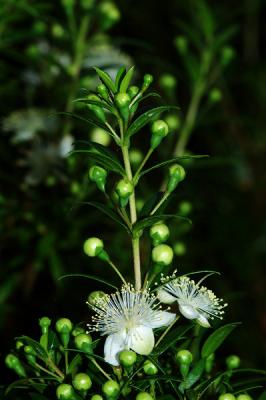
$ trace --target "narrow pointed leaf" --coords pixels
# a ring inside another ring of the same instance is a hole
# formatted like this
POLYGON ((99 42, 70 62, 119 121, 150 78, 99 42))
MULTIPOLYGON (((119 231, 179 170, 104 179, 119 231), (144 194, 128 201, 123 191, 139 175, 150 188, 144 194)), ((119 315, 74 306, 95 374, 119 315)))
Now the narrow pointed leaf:
POLYGON ((203 345, 201 352, 202 357, 208 357, 208 356, 216 351, 227 337, 240 323, 232 323, 223 326, 214 331, 206 340, 203 345))
POLYGON ((116 91, 116 93, 119 89, 120 83, 124 76, 125 76, 126 72, 126 68, 127 67, 123 66, 118 70, 115 81, 116 91))
POLYGON ((85 98, 77 98, 79 99, 75 99, 74 102, 79 102, 79 103, 95 105, 108 110, 111 112, 113 112, 113 107, 109 105, 104 102, 94 100, 90 100, 85 98))
POLYGON ((151 226, 157 222, 161 221, 162 220, 166 220, 170 218, 175 218, 180 219, 191 224, 192 223, 190 219, 178 215, 172 214, 163 214, 159 215, 155 215, 147 217, 137 222, 133 225, 133 235, 137 235, 139 231, 140 231, 151 226))
POLYGON ((113 288, 113 289, 117 290, 117 287, 113 285, 109 282, 95 276, 86 274, 67 274, 62 276, 57 280, 61 280, 67 278, 73 278, 73 277, 89 279, 97 281, 102 283, 108 286, 113 288))
POLYGON ((116 92, 116 88, 114 83, 109 75, 105 72, 96 67, 94 67, 94 68, 98 75, 100 79, 107 87, 112 93, 114 93, 116 92))
POLYGON ((135 68, 133 65, 127 72, 123 79, 122 80, 119 89, 120 92, 125 93, 127 92, 128 86, 129 86, 133 76, 135 68))
POLYGON ((87 155, 91 160, 97 163, 107 170, 115 172, 122 176, 125 176, 125 172, 123 168, 119 162, 113 159, 102 154, 97 153, 92 151, 93 150, 75 150, 71 153, 83 153, 87 155))

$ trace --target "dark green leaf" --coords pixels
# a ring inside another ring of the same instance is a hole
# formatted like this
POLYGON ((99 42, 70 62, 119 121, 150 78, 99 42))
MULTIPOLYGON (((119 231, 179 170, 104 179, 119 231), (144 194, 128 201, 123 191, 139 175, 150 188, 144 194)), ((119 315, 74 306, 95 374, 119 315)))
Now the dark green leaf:
POLYGON ((117 287, 113 285, 109 282, 95 276, 86 274, 67 274, 62 276, 57 280, 62 280, 62 279, 75 277, 82 278, 91 279, 102 283, 108 286, 113 288, 113 289, 117 290, 117 287))
POLYGON ((72 360, 69 365, 68 370, 68 371, 71 375, 77 367, 82 363, 82 359, 80 355, 81 354, 77 354, 72 360))
POLYGON ((110 149, 105 146, 98 143, 90 140, 86 140, 82 141, 83 140, 79 140, 74 143, 75 147, 75 150, 88 150, 88 148, 92 148, 96 150, 101 154, 115 160, 119 162, 118 158, 116 156, 110 149), (82 145, 84 145, 84 148, 79 148, 80 143, 82 145), (76 147, 77 145, 77 149, 76 147))
POLYGON ((126 72, 126 68, 127 67, 123 66, 118 70, 115 81, 116 91, 116 93, 119 89, 120 83, 124 76, 126 72))
POLYGON ((129 139, 130 137, 136 133, 147 124, 160 116, 161 113, 174 109, 178 109, 178 107, 172 106, 161 106, 152 109, 146 112, 141 115, 136 119, 133 122, 128 129, 125 135, 125 139, 129 139))
POLYGON ((131 81, 134 73, 135 68, 133 65, 127 72, 120 84, 119 91, 123 93, 127 93, 126 92, 131 81))
POLYGON ((216 351, 227 337, 240 323, 232 323, 223 326, 214 331, 207 339, 204 343, 201 352, 202 357, 208 357, 208 356, 216 351))
POLYGON ((28 345, 31 346, 36 354, 36 356, 43 360, 44 361, 46 361, 48 357, 48 352, 47 354, 46 350, 41 346, 42 345, 33 339, 27 336, 22 336, 18 338, 18 339, 24 342, 28 345))
POLYGON ((179 386, 181 386, 185 389, 189 389, 190 388, 199 380, 201 376, 204 371, 205 364, 205 360, 203 359, 201 359, 195 364, 187 376, 185 382, 184 382, 179 386))
POLYGON ((85 118, 78 115, 74 113, 66 112, 59 112, 55 114, 58 115, 63 115, 71 117, 87 123, 88 124, 96 126, 101 128, 111 135, 113 138, 113 134, 111 130, 103 123, 96 119, 92 118, 85 118))
POLYGON ((182 338, 183 338, 186 333, 194 327, 194 326, 195 325, 191 324, 188 326, 178 326, 177 328, 170 330, 170 331, 164 338, 159 345, 155 348, 154 353, 158 354, 162 354, 163 353, 169 348, 182 338))
MULTIPOLYGON (((49 330, 48 337, 48 347, 47 345, 48 351, 52 350, 53 351, 57 348, 59 347, 60 343, 57 336, 55 332, 51 330, 49 330)), ((59 277, 58 279, 60 279, 59 277)))
POLYGON ((134 102, 133 107, 136 104, 138 104, 143 101, 147 99, 147 98, 154 97, 161 98, 160 94, 156 92, 151 92, 146 95, 142 97, 141 97, 134 102))
POLYGON ((178 215, 172 214, 164 214, 160 215, 155 215, 144 218, 141 220, 140 220, 133 225, 133 235, 137 235, 138 233, 139 232, 144 229, 151 226, 157 222, 161 221, 162 220, 166 220, 170 218, 177 218, 182 220, 191 224, 192 223, 190 219, 178 215))
POLYGON ((79 103, 95 105, 108 110, 111 112, 113 112, 113 110, 112 106, 109 105, 104 102, 94 100, 90 100, 85 98, 77 98, 79 99, 75 99, 74 102, 79 102, 79 103))
POLYGON ((97 163, 107 170, 115 172, 121 175, 121 176, 125 176, 125 172, 121 164, 117 161, 116 160, 106 156, 102 154, 97 153, 92 150, 75 150, 70 154, 79 153, 84 153, 93 161, 97 163))
POLYGON ((116 87, 110 76, 105 72, 96 67, 94 67, 94 68, 98 75, 100 79, 107 87, 111 92, 116 93, 116 87))
POLYGON ((161 198, 164 193, 163 192, 159 192, 154 194, 146 201, 141 210, 139 216, 141 218, 148 216, 150 213, 154 208, 161 198))

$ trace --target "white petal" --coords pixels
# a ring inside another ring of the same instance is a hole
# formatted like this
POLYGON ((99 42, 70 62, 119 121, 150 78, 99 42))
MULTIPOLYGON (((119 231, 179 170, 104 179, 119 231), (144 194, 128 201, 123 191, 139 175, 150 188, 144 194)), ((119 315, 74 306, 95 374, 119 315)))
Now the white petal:
POLYGON ((152 329, 152 328, 141 325, 135 328, 132 328, 129 334, 130 334, 130 348, 136 352, 137 353, 143 355, 149 355, 152 350, 154 346, 154 335, 152 329))
POLYGON ((120 351, 124 350, 126 346, 125 344, 125 340, 126 336, 124 331, 120 333, 113 334, 108 336, 105 342, 104 349, 104 357, 105 361, 114 366, 118 366, 119 364, 117 357, 120 351))
POLYGON ((194 319, 199 317, 199 314, 197 310, 191 306, 186 304, 187 305, 181 304, 179 302, 179 308, 180 312, 185 318, 190 319, 194 319))
POLYGON ((170 294, 165 290, 161 288, 162 289, 158 289, 157 294, 157 296, 161 302, 167 304, 172 304, 175 300, 176 302, 176 298, 170 294))
POLYGON ((208 321, 208 320, 203 314, 199 314, 199 316, 196 320, 200 326, 201 325, 202 327, 209 328, 211 326, 208 321))
POLYGON ((176 316, 176 314, 164 311, 157 311, 153 320, 150 322, 146 324, 146 320, 145 323, 146 325, 152 328, 158 328, 163 326, 167 326, 171 324, 174 320, 176 316))

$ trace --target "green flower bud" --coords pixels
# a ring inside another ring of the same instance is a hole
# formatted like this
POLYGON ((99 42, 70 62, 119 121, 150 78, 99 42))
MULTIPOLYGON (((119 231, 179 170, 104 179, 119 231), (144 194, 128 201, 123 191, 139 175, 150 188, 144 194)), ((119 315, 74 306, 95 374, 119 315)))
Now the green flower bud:
POLYGON ((128 90, 128 93, 130 97, 130 99, 132 99, 138 94, 139 90, 140 89, 136 86, 130 86, 128 90))
POLYGON ((235 396, 233 394, 229 393, 225 393, 221 395, 220 395, 218 399, 219 400, 236 400, 235 396))
POLYGON ((116 23, 120 20, 120 12, 119 10, 113 2, 109 1, 103 1, 99 6, 98 10, 99 10, 100 15, 101 19, 100 20, 102 29, 104 30, 108 30, 109 29, 116 23))
POLYGON ((143 155, 141 151, 137 149, 131 149, 129 153, 130 162, 134 165, 136 165, 140 164, 143 158, 143 155))
POLYGON ((100 395, 96 394, 92 396, 90 400, 103 400, 103 397, 100 395))
POLYGON ((27 354, 35 354, 34 349, 31 347, 33 346, 27 345, 25 346, 24 347, 24 352, 27 354))
POLYGON ((143 84, 141 90, 142 92, 146 91, 153 81, 154 78, 153 77, 151 74, 145 74, 143 80, 143 84))
POLYGON ((130 97, 127 93, 118 93, 115 97, 115 103, 123 119, 127 120, 129 115, 129 111, 130 97))
POLYGON ((51 32, 54 37, 58 39, 60 39, 64 37, 64 33, 65 33, 63 26, 57 23, 53 24, 52 27, 51 32))
POLYGON ((92 339, 90 335, 89 334, 81 333, 76 336, 74 340, 76 348, 83 351, 87 353, 91 353, 92 351, 91 342, 92 344, 92 339))
POLYGON ((93 306, 97 304, 98 301, 103 299, 107 296, 106 295, 103 291, 94 291, 89 294, 87 302, 88 302, 88 304, 93 306))
POLYGON ((72 323, 69 319, 65 318, 60 318, 62 319, 57 320, 56 325, 56 329, 59 334, 64 347, 67 347, 70 339, 70 332, 72 331, 72 327, 73 327, 72 323))
MULTIPOLYGON (((93 112, 97 119, 98 119, 102 122, 105 123, 106 119, 105 114, 103 108, 102 109, 99 105, 91 104, 87 104, 88 108, 93 112)), ((91 94, 87 96, 87 99, 93 101, 101 102, 100 98, 97 95, 91 94)))
POLYGON ((98 84, 97 90, 100 96, 105 100, 109 100, 109 93, 107 88, 104 84, 100 84, 99 86, 98 84))
POLYGON ((226 364, 228 369, 234 369, 239 368, 240 364, 240 358, 236 355, 231 355, 226 358, 226 364))
POLYGON ((16 341, 16 348, 17 350, 21 349, 24 345, 23 342, 19 341, 16 341))
POLYGON ((26 377, 26 374, 25 370, 18 357, 12 354, 8 354, 5 359, 5 363, 7 367, 15 371, 19 377, 26 377))
POLYGON ((104 146, 108 146, 110 144, 111 140, 110 136, 104 129, 97 127, 91 131, 91 140, 104 146))
POLYGON ((167 191, 170 192, 174 191, 177 186, 179 183, 179 182, 183 181, 186 175, 185 169, 180 165, 176 164, 174 164, 170 166, 169 171, 169 179, 167 185, 167 191))
POLYGON ((165 121, 161 120, 157 120, 152 123, 151 132, 152 130, 151 144, 151 148, 154 149, 160 144, 163 138, 167 136, 168 132, 169 131, 168 126, 165 121))
POLYGON ((176 48, 179 52, 179 53, 183 55, 187 52, 188 46, 188 42, 185 36, 181 35, 178 36, 174 38, 174 44, 176 48))
POLYGON ((222 48, 221 55, 221 63, 223 66, 227 66, 232 60, 235 56, 235 51, 232 47, 228 46, 226 46, 222 48))
POLYGON ((150 375, 156 375, 158 373, 158 369, 150 360, 146 360, 144 363, 143 369, 144 369, 145 374, 150 375))
POLYGON ((136 400, 154 400, 152 396, 149 393, 145 392, 141 392, 136 396, 136 400))
POLYGON ((87 374, 83 373, 78 373, 74 378, 72 382, 73 385, 76 390, 81 391, 86 391, 90 389, 92 385, 92 383, 91 379, 87 374))
POLYGON ((98 256, 102 251, 104 247, 103 241, 100 239, 95 237, 91 237, 85 241, 83 246, 84 252, 87 256, 92 257, 98 256))
POLYGON ((253 400, 252 397, 247 394, 241 394, 237 396, 236 400, 253 400))
POLYGON ((165 266, 170 265, 173 259, 173 251, 171 247, 165 244, 161 244, 153 248, 152 253, 152 258, 153 262, 158 263, 156 264, 161 264, 165 266))
POLYGON ((160 79, 159 83, 161 87, 166 93, 169 97, 171 97, 173 96, 177 85, 177 81, 175 77, 171 74, 163 74, 160 78, 160 79))
POLYGON ((51 324, 51 320, 47 317, 41 317, 43 318, 39 319, 39 325, 41 328, 42 334, 46 334, 48 332, 49 328, 49 327, 51 324))
POLYGON ((179 364, 180 372, 184 379, 187 375, 189 371, 190 366, 193 360, 193 357, 191 352, 187 350, 181 350, 177 352, 176 357, 177 360, 179 364))
POLYGON ((56 395, 58 400, 74 400, 74 394, 75 396, 74 390, 72 386, 68 384, 61 384, 57 387, 56 391, 56 395))
POLYGON ((184 256, 182 255, 186 254, 186 246, 184 242, 179 241, 175 243, 173 248, 174 250, 175 255, 180 256, 184 256))
POLYGON ((181 124, 181 121, 178 115, 174 114, 170 114, 165 117, 165 121, 167 124, 169 128, 169 131, 175 131, 179 129, 181 124))
POLYGON ((121 207, 125 207, 127 203, 130 196, 133 192, 134 187, 132 183, 126 179, 122 179, 117 183, 116 188, 116 193, 118 194, 120 202, 121 207))
POLYGON ((170 234, 169 229, 165 224, 161 223, 157 223, 150 228, 150 236, 153 240, 153 246, 156 246, 168 240, 170 234))
POLYGON ((210 91, 209 95, 209 99, 211 103, 216 103, 220 101, 221 101, 222 97, 222 93, 219 88, 214 88, 210 91))
POLYGON ((186 216, 190 214, 192 210, 192 204, 188 201, 183 201, 179 204, 179 208, 178 213, 183 216, 186 216))
POLYGON ((115 397, 119 394, 120 388, 119 384, 116 381, 112 380, 108 380, 103 384, 102 389, 103 393, 107 396, 105 397, 115 397))
POLYGON ((137 356, 135 352, 130 350, 125 350, 121 352, 120 351, 119 358, 120 362, 122 366, 126 368, 131 367, 134 365, 137 359, 137 356))
POLYGON ((94 182, 95 182, 99 190, 100 190, 103 192, 105 192, 105 187, 107 175, 107 171, 103 168, 99 166, 95 165, 91 167, 89 171, 89 178, 94 182))
POLYGON ((80 327, 81 326, 76 326, 72 331, 72 336, 76 337, 77 336, 80 334, 86 333, 85 332, 84 328, 80 327))

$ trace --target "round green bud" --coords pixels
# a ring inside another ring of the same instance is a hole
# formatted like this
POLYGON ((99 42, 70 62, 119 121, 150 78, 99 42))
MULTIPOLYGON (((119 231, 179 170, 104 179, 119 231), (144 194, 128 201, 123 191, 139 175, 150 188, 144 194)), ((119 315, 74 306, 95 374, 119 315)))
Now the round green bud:
POLYGON ((72 382, 73 385, 76 390, 81 391, 85 391, 91 388, 92 384, 91 378, 86 374, 84 373, 78 373, 74 378, 72 382))
POLYGON ((136 396, 136 400, 154 400, 152 396, 149 393, 145 392, 141 392, 136 396))
POLYGON ((163 137, 167 136, 168 132, 169 131, 168 126, 166 122, 162 120, 157 120, 152 123, 151 130, 153 135, 157 135, 163 137))
POLYGON ((24 346, 24 352, 27 354, 35 354, 34 350, 33 350, 32 346, 28 345, 26 346, 24 346))
POLYGON ((99 86, 98 84, 97 90, 99 94, 104 100, 108 100, 109 98, 109 93, 107 88, 104 84, 100 84, 99 86))
POLYGON ((181 54, 185 54, 187 52, 188 46, 188 42, 185 36, 181 35, 178 36, 174 38, 174 44, 176 48, 180 53, 181 54))
POLYGON ((150 85, 153 81, 154 78, 153 77, 151 74, 145 74, 143 78, 143 82, 142 91, 145 91, 150 85))
POLYGON ((130 102, 130 96, 126 93, 118 93, 115 97, 115 102, 117 106, 119 109, 123 108, 127 108, 129 106, 130 102))
POLYGON ((109 1, 103 1, 99 6, 99 11, 101 18, 101 24, 103 29, 105 30, 109 29, 116 23, 120 20, 121 15, 119 10, 113 2, 109 1))
POLYGON ((17 350, 21 349, 24 345, 23 342, 19 341, 16 341, 16 348, 17 350))
POLYGON ((140 89, 136 86, 130 86, 128 90, 128 93, 131 99, 132 99, 138 94, 139 90, 140 89))
POLYGON ((210 102, 215 103, 220 102, 222 98, 222 94, 221 90, 217 88, 213 88, 210 92, 209 94, 209 98, 210 102))
POLYGON ((146 360, 144 363, 143 367, 145 374, 150 375, 156 375, 158 373, 158 369, 150 360, 146 360))
POLYGON ((240 365, 240 358, 236 355, 231 355, 226 358, 226 364, 228 369, 235 369, 239 367, 240 365))
POLYGON ((252 397, 247 394, 241 394, 237 396, 236 400, 253 400, 252 397))
POLYGON ((223 66, 227 66, 235 56, 235 51, 232 47, 228 46, 224 46, 222 49, 221 54, 221 63, 223 66))
POLYGON ((103 291, 94 291, 89 294, 87 302, 91 305, 93 306, 97 304, 99 300, 105 299, 106 295, 103 291))
POLYGON ((84 242, 83 249, 85 254, 90 257, 94 257, 96 256, 103 250, 104 246, 103 242, 101 239, 94 237, 88 239, 84 242))
POLYGON ((8 354, 5 359, 5 363, 8 368, 13 369, 15 365, 20 363, 20 362, 17 356, 16 356, 12 354, 8 354))
POLYGON ((47 317, 43 317, 39 319, 39 325, 41 328, 42 333, 44 334, 48 332, 49 327, 51 324, 51 320, 47 317))
POLYGON ((99 166, 95 165, 91 167, 89 171, 89 178, 94 182, 95 182, 99 190, 103 191, 104 193, 105 189, 106 179, 107 175, 107 171, 103 168, 99 166))
MULTIPOLYGON (((88 103, 87 105, 88 107, 101 122, 105 123, 106 119, 105 113, 103 109, 100 105, 94 104, 90 104, 88 103)), ((97 95, 91 94, 87 96, 87 99, 93 101, 97 102, 101 102, 101 100, 97 95)))
POLYGON ((72 400, 74 393, 73 387, 71 385, 67 384, 61 384, 57 387, 56 392, 57 399, 62 400, 72 400))
POLYGON ((91 352, 92 349, 91 348, 92 339, 90 335, 85 333, 81 333, 76 336, 74 340, 76 348, 85 352, 91 352))
POLYGON ((163 74, 160 78, 160 79, 159 83, 162 88, 167 91, 172 90, 173 90, 176 88, 177 82, 176 77, 171 74, 163 74))
POLYGON ((233 394, 229 393, 225 393, 221 395, 220 395, 218 399, 219 400, 236 400, 235 396, 233 394))
POLYGON ((91 140, 104 146, 108 146, 110 144, 111 140, 110 136, 104 129, 97 127, 91 131, 91 140))
POLYGON ((178 115, 174 114, 170 114, 165 117, 165 121, 167 124, 169 128, 169 131, 175 131, 179 129, 181 124, 181 121, 178 115))
POLYGON ((103 400, 103 397, 100 395, 96 394, 92 396, 90 400, 103 400))
POLYGON ((119 353, 119 359, 122 366, 127 368, 128 367, 132 367, 135 363, 137 359, 137 356, 135 352, 130 350, 124 350, 119 353))
POLYGON ((81 326, 76 326, 72 331, 72 336, 76 337, 77 336, 80 334, 85 333, 85 332, 84 328, 80 327, 81 326))
POLYGON ((57 319, 56 325, 56 329, 58 333, 70 333, 72 329, 73 326, 71 321, 67 318, 62 318, 58 320, 57 319))
POLYGON ((60 38, 64 37, 64 30, 63 26, 57 23, 53 24, 52 27, 51 32, 54 37, 58 39, 62 39, 60 38))
POLYGON ((193 360, 193 356, 191 352, 189 350, 185 350, 185 349, 183 350, 179 350, 176 355, 176 358, 180 365, 181 364, 189 365, 191 364, 193 360))
POLYGON ((169 179, 167 185, 167 191, 170 192, 174 191, 177 186, 179 182, 183 181, 186 175, 185 169, 180 165, 178 164, 174 164, 170 166, 169 171, 169 179))
POLYGON ((188 201, 182 201, 179 205, 179 211, 178 211, 182 216, 186 216, 190 214, 192 210, 192 204, 188 201))
POLYGON ((103 393, 107 396, 105 397, 114 397, 118 395, 120 390, 120 386, 119 385, 116 381, 112 380, 108 380, 103 384, 102 389, 103 393))
POLYGON ((150 228, 150 236, 153 240, 153 245, 156 246, 168 240, 170 234, 169 229, 165 224, 161 223, 157 223, 150 228))
POLYGON ((173 259, 173 251, 171 247, 165 244, 161 244, 153 248, 152 253, 152 258, 153 262, 160 264, 165 265, 165 266, 171 264, 171 263, 173 259))
POLYGON ((179 241, 175 243, 173 248, 174 252, 177 256, 184 256, 182 255, 186 254, 186 246, 184 242, 179 241))
POLYGON ((129 153, 130 162, 135 165, 136 165, 140 164, 141 160, 142 162, 143 156, 142 152, 138 149, 131 149, 129 153))
POLYGON ((126 179, 121 179, 116 186, 116 192, 120 198, 125 199, 123 198, 128 198, 132 193, 134 188, 132 183, 126 179))

